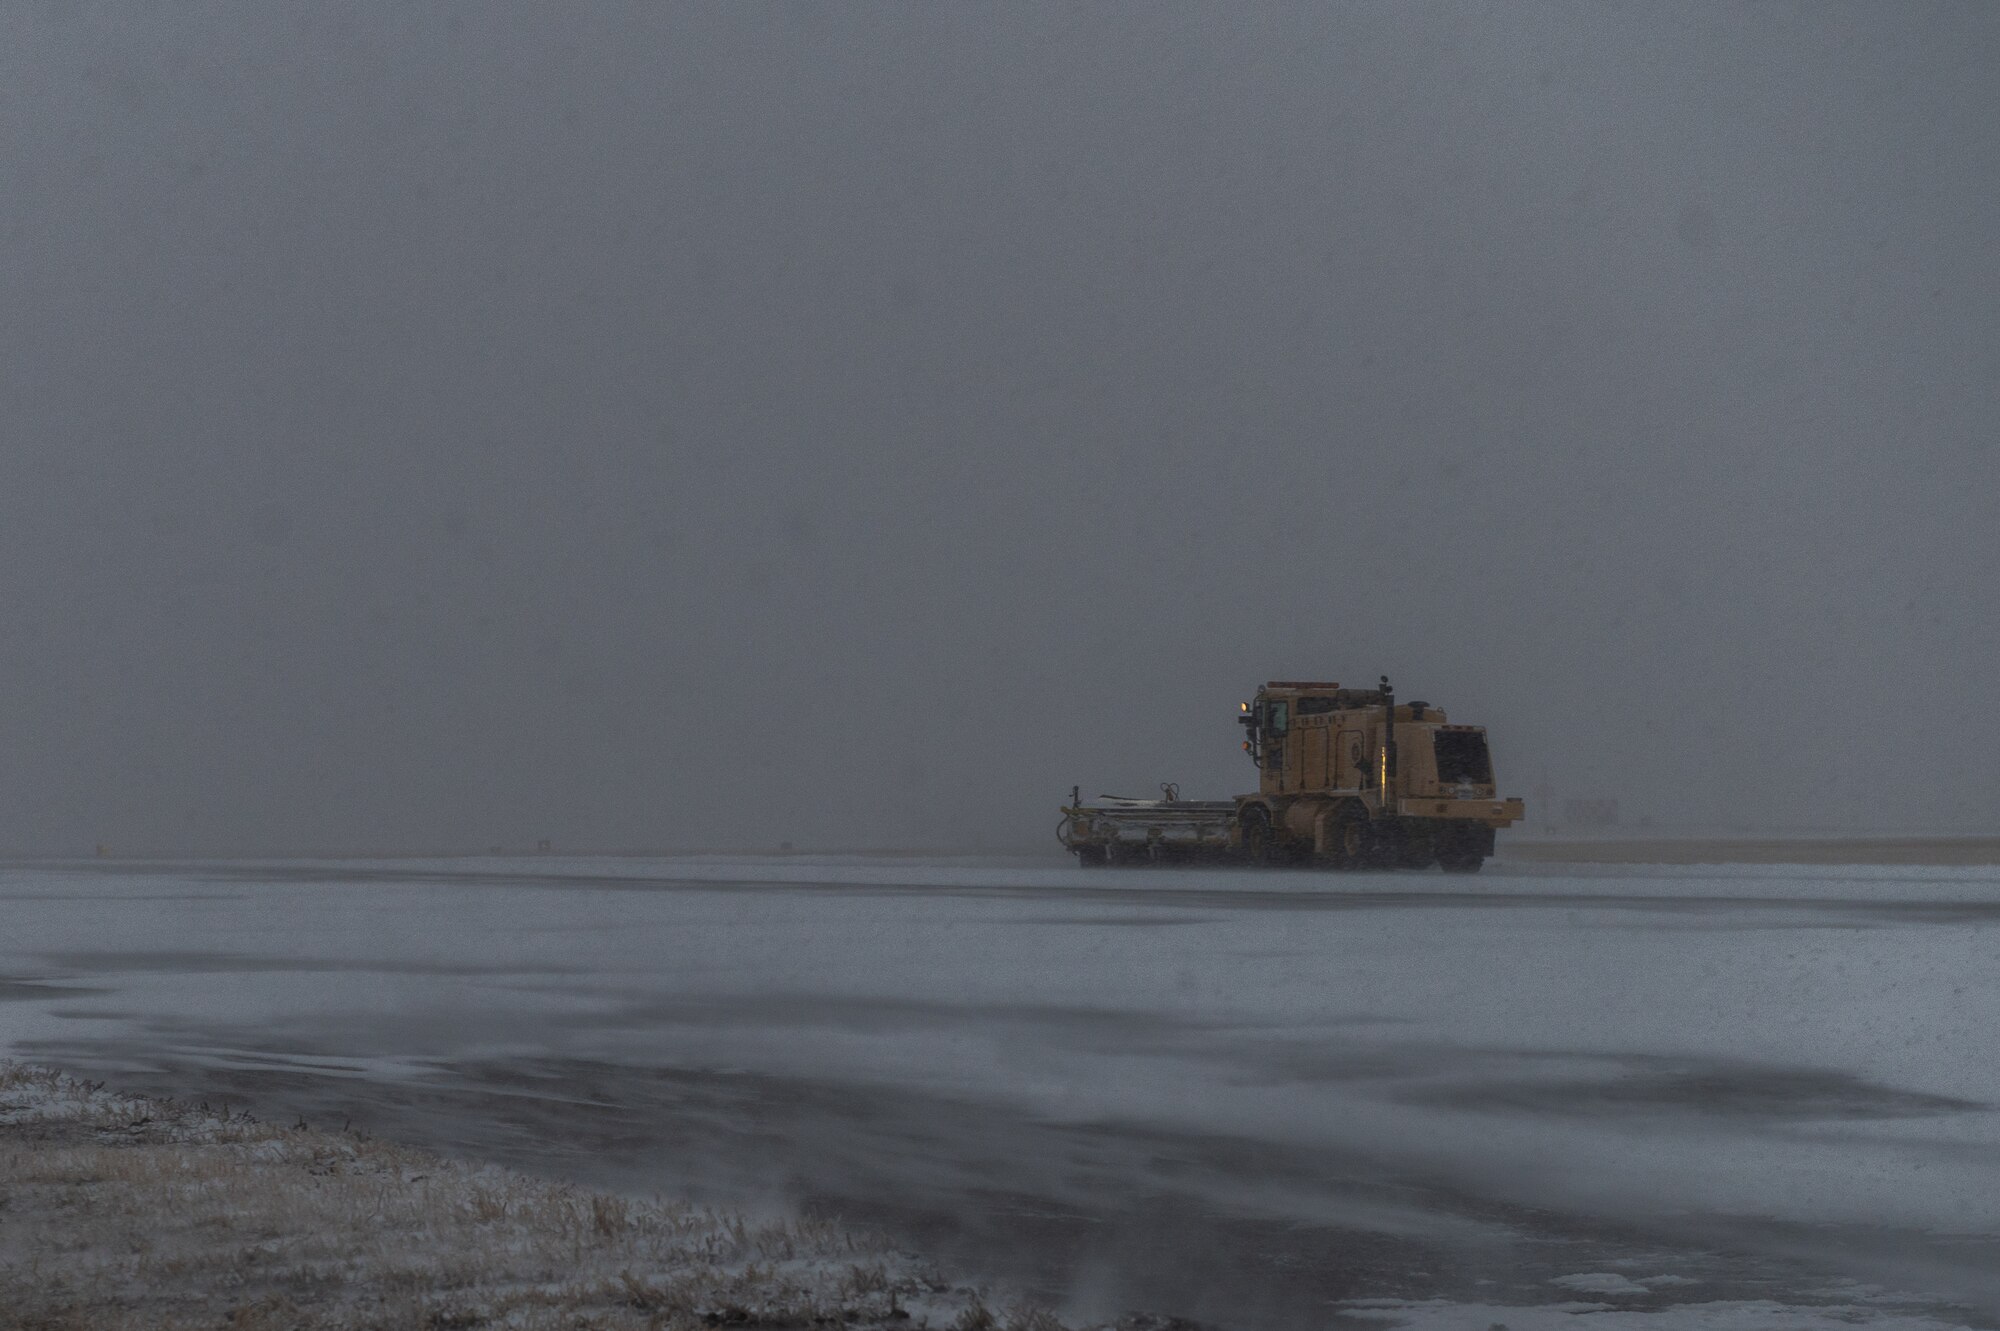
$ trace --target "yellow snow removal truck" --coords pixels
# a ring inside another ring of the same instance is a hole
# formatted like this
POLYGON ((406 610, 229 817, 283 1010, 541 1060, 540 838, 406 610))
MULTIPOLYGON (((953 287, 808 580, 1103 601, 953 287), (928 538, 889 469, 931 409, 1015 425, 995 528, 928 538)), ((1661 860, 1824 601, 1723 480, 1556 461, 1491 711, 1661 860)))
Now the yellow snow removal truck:
POLYGON ((1223 801, 1186 801, 1168 784, 1158 800, 1101 796, 1098 803, 1084 804, 1075 789, 1057 833, 1084 866, 1189 860, 1237 861, 1259 866, 1312 863, 1335 869, 1441 867, 1448 872, 1474 872, 1493 851, 1495 832, 1524 818, 1523 800, 1498 797, 1484 727, 1450 723, 1444 711, 1421 700, 1398 705, 1386 676, 1377 689, 1351 689, 1329 682, 1271 681, 1241 708, 1245 750, 1261 773, 1258 792, 1223 801))

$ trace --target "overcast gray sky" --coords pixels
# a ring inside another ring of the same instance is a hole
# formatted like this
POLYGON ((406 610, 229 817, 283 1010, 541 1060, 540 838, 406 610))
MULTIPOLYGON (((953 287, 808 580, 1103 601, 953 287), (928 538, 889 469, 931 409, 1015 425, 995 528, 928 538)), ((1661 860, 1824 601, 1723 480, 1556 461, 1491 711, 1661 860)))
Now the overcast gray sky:
POLYGON ((1505 788, 1610 795, 1665 822, 1992 831, 1999 790, 2000 9, 1985 4, 820 6, 376 3, 0 5, 0 718, 0 849, 153 853, 486 846, 1044 845, 1067 788, 1222 795, 1252 786, 1231 713, 1263 677, 1375 678, 1491 727, 1505 788))

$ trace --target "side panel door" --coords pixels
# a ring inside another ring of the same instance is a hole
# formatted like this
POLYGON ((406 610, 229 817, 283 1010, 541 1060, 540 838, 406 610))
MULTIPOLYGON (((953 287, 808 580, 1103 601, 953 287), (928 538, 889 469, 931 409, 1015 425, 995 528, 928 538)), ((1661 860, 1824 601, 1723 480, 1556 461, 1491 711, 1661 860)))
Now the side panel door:
POLYGON ((1366 766, 1368 759, 1368 748, 1364 732, 1359 729, 1350 728, 1339 730, 1334 741, 1336 775, 1333 783, 1344 788, 1353 788, 1365 784, 1366 766))
POLYGON ((1315 723, 1300 731, 1303 762, 1302 789, 1323 789, 1333 784, 1331 777, 1330 748, 1332 732, 1328 725, 1315 723))

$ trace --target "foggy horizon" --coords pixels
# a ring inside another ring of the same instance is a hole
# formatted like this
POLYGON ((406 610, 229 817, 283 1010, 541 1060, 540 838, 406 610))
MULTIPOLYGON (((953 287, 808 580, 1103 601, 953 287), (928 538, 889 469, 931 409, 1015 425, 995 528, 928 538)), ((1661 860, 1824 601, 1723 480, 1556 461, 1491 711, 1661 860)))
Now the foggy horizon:
POLYGON ((1221 797, 1255 788, 1232 716, 1264 679, 1376 680, 1489 729, 1502 793, 1534 798, 1617 798, 1628 826, 2000 833, 1996 391, 2000 378, 2000 12, 1978 5, 782 8, 366 4, 294 14, 240 5, 13 7, 0 20, 0 325, 5 371, 3 855, 197 855, 486 849, 1047 848, 1068 790, 1221 797))

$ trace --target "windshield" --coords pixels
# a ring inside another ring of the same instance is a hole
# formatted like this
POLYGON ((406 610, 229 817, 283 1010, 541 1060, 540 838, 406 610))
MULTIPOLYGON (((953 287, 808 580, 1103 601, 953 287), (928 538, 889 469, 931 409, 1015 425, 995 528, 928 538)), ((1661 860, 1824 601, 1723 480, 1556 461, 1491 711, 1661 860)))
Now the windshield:
POLYGON ((1490 784, 1492 775, 1485 734, 1475 731, 1441 731, 1435 732, 1434 739, 1438 780, 1446 784, 1469 783, 1490 784))

